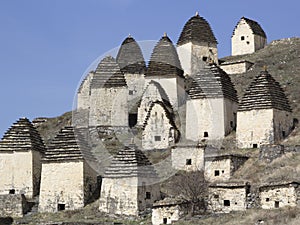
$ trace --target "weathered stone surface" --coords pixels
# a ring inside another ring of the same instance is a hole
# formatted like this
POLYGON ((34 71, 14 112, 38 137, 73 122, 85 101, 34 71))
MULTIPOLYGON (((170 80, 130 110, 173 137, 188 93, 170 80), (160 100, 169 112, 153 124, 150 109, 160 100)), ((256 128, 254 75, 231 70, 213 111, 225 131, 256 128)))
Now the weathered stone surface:
POLYGON ((225 62, 220 65, 220 68, 226 72, 228 74, 241 74, 247 72, 253 65, 253 63, 245 60, 241 61, 225 62))
POLYGON ((300 202, 300 182, 296 182, 292 181, 294 182, 284 182, 275 184, 267 184, 259 187, 260 204, 263 209, 269 209, 285 207, 285 206, 296 207, 300 202))
POLYGON ((265 33, 261 26, 255 21, 244 17, 242 17, 236 26, 233 32, 232 39, 232 55, 238 55, 249 54, 254 52, 260 49, 265 47, 267 44, 267 38, 265 33))
POLYGON ((173 146, 171 155, 172 159, 172 167, 179 170, 192 171, 196 171, 203 170, 204 168, 204 164, 205 146, 198 145, 194 144, 188 144, 184 145, 184 144, 173 146))
POLYGON ((27 212, 28 208, 27 202, 25 196, 21 194, 8 194, 6 195, 0 195, 0 218, 3 217, 23 217, 23 215, 27 212))

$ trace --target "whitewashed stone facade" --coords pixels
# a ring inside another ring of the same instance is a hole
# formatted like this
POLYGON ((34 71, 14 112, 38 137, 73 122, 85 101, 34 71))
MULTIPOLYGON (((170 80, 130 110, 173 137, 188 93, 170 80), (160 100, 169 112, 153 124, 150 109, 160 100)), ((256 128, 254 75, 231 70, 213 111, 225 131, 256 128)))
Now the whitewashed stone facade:
POLYGON ((55 212, 63 210, 75 210, 84 207, 97 188, 97 174, 87 163, 82 153, 89 153, 84 148, 87 146, 80 146, 77 138, 72 127, 66 127, 61 130, 50 144, 43 159, 42 168, 41 186, 40 191, 38 211, 41 212, 55 212))
POLYGON ((92 70, 91 73, 90 71, 86 77, 85 77, 80 86, 77 93, 77 109, 80 110, 89 109, 90 107, 90 87, 92 79, 93 79, 94 73, 92 70))
POLYGON ((247 72, 253 65, 254 64, 248 61, 244 60, 242 61, 237 61, 229 62, 225 62, 220 65, 221 69, 222 69, 228 74, 241 74, 247 72))
POLYGON ((190 76, 195 75, 202 66, 203 68, 206 63, 211 62, 218 64, 218 56, 217 41, 210 26, 206 20, 197 13, 197 14, 188 20, 183 29, 177 43, 177 49, 179 57, 185 76, 189 75, 190 76))
POLYGON ((263 209, 271 209, 285 207, 289 206, 292 207, 296 207, 300 202, 300 183, 296 182, 281 182, 283 183, 274 184, 270 184, 262 186, 259 188, 259 192, 260 204, 263 209))
POLYGON ((287 99, 281 87, 267 71, 262 71, 254 80, 250 85, 245 94, 239 106, 237 117, 237 130, 236 134, 237 142, 239 148, 257 148, 261 145, 272 144, 276 144, 288 136, 292 129, 293 123, 291 115, 292 110, 291 109, 287 99))
POLYGON ((174 116, 170 108, 169 109, 165 106, 163 102, 153 102, 150 106, 146 119, 143 126, 142 139, 142 148, 145 150, 161 149, 165 149, 179 141, 180 134, 174 122, 174 116))
POLYGON ((184 217, 188 212, 188 204, 182 200, 168 198, 154 203, 152 210, 152 225, 169 224, 173 224, 173 222, 177 221, 184 217))
POLYGON ((158 200, 160 200, 160 188, 158 183, 158 177, 153 167, 143 152, 134 145, 131 145, 121 150, 115 157, 110 166, 106 170, 102 183, 99 204, 99 209, 100 211, 112 214, 129 215, 137 216, 147 208, 151 208, 153 203, 158 200))
POLYGON ((232 45, 232 54, 233 56, 238 55, 249 54, 254 52, 265 47, 267 43, 267 38, 265 33, 259 24, 255 21, 242 17, 236 26, 233 32, 232 39, 231 37, 232 45))
POLYGON ((180 145, 173 146, 171 151, 172 165, 173 168, 178 170, 193 171, 199 171, 204 169, 204 164, 205 146, 189 144, 185 145, 182 144, 180 145))
POLYGON ((11 126, 11 127, 4 135, 0 143, 0 195, 11 194, 24 194, 26 198, 32 198, 39 193, 41 172, 41 157, 45 150, 43 142, 40 136, 29 120, 26 118, 21 118, 11 126))
POLYGON ((233 211, 242 211, 246 210, 247 206, 247 195, 249 192, 249 188, 251 188, 247 185, 239 184, 215 184, 217 185, 212 185, 209 187, 208 210, 212 212, 219 213, 229 213, 233 211))
POLYGON ((211 182, 220 181, 226 181, 230 179, 233 175, 236 170, 249 158, 244 156, 238 155, 222 155, 220 156, 210 156, 205 157, 205 179, 211 182))

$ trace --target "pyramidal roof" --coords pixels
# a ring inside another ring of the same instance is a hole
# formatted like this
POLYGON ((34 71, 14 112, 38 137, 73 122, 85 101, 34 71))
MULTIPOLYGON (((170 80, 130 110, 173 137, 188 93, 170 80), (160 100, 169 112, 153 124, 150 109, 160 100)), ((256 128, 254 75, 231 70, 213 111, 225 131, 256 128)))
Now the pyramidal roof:
POLYGON ((283 90, 278 82, 266 71, 262 71, 259 75, 255 77, 255 78, 247 89, 243 97, 239 106, 238 111, 258 110, 261 109, 276 109, 290 112, 292 111, 287 98, 283 90))
POLYGON ((126 83, 124 75, 121 71, 115 59, 111 56, 106 56, 105 58, 101 60, 96 69, 91 84, 91 88, 94 89, 100 88, 121 87, 126 86, 126 83))
POLYGON ((192 99, 215 98, 226 98, 231 100, 235 102, 239 102, 238 101, 237 93, 234 86, 228 74, 215 64, 207 64, 204 68, 200 69, 196 75, 192 77, 192 81, 191 86, 188 91, 189 97, 192 99))
POLYGON ((29 151, 31 150, 38 151, 44 154, 45 148, 44 144, 37 130, 27 118, 21 118, 13 124, 6 132, 0 142, 0 152, 3 151, 29 151))
POLYGON ((177 45, 181 45, 185 44, 189 42, 202 43, 202 42, 209 43, 217 44, 217 40, 208 22, 202 17, 197 13, 196 14, 196 15, 190 18, 184 26, 177 43, 177 45))
POLYGON ((236 29, 239 23, 243 20, 248 24, 253 33, 253 34, 261 36, 265 38, 267 38, 266 34, 258 22, 255 21, 244 17, 242 17, 236 26, 234 30, 233 35, 234 35, 236 29))
POLYGON ((165 34, 159 41, 154 48, 150 60, 147 72, 146 71, 146 76, 178 76, 183 77, 183 72, 176 49, 169 37, 165 34))
POLYGON ((83 139, 80 135, 79 133, 75 133, 74 128, 71 126, 67 126, 62 129, 59 132, 52 141, 49 145, 45 153, 43 160, 45 162, 61 162, 87 159, 90 160, 94 160, 87 143, 85 143, 83 139))
POLYGON ((157 178, 157 174, 153 166, 144 153, 133 144, 129 144, 131 145, 125 147, 119 151, 112 161, 111 165, 106 169, 104 177, 109 178, 117 178, 132 177, 157 178))
POLYGON ((117 58, 116 59, 122 72, 124 73, 139 74, 144 74, 146 70, 146 64, 140 47, 134 38, 133 38, 129 35, 123 42, 118 52, 117 58))

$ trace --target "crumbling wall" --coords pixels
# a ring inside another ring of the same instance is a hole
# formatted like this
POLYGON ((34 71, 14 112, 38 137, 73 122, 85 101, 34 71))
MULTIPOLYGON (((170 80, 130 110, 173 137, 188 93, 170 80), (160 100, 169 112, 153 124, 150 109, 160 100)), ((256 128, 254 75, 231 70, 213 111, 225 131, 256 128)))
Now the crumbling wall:
POLYGON ((20 194, 10 194, 6 195, 0 195, 0 217, 22 217, 28 210, 27 202, 25 196, 20 194))

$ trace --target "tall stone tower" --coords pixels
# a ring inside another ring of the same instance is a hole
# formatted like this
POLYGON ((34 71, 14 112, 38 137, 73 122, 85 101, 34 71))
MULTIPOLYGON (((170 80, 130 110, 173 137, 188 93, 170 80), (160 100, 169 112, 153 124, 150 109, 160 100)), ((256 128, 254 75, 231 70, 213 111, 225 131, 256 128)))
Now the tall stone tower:
POLYGON ((239 106, 237 116, 237 131, 236 136, 239 149, 240 148, 257 148, 263 144, 275 144, 286 137, 291 131, 293 125, 293 121, 291 115, 292 111, 287 98, 279 83, 266 71, 262 71, 251 83, 244 95, 239 106))
POLYGON ((87 162, 87 159, 91 160, 93 157, 89 152, 87 145, 83 142, 79 136, 75 135, 74 127, 63 127, 50 144, 43 157, 41 187, 39 201, 39 212, 55 212, 63 210, 73 210, 84 207, 84 206, 97 188, 97 175, 87 162))
POLYGON ((176 49, 167 34, 164 35, 159 41, 156 45, 152 53, 146 75, 146 85, 152 80, 158 82, 165 91, 167 95, 174 110, 177 110, 184 102, 185 91, 184 86, 184 78, 183 73, 176 49))
POLYGON ((120 48, 116 59, 122 73, 124 74, 128 88, 129 125, 130 127, 134 126, 137 122, 137 116, 138 104, 141 98, 143 91, 145 80, 144 76, 146 72, 146 64, 140 47, 133 37, 129 35, 123 42, 120 48))
POLYGON ((89 122, 89 126, 103 126, 124 127, 128 126, 128 89, 125 78, 114 58, 110 56, 107 56, 100 62, 96 70, 91 82, 90 89, 90 99, 89 122))
POLYGON ((222 139, 234 129, 236 125, 236 114, 238 106, 238 102, 237 93, 229 76, 221 69, 217 65, 211 64, 213 65, 208 65, 198 71, 198 72, 193 78, 191 86, 188 92, 189 97, 186 106, 186 138, 194 141, 198 141, 202 139, 210 139, 208 140, 222 139))
POLYGON ((218 65, 218 58, 217 41, 209 24, 206 20, 197 13, 196 15, 189 19, 184 26, 180 36, 177 43, 177 49, 183 70, 185 75, 194 75, 202 67, 208 62, 212 61, 218 65))
POLYGON ((267 43, 267 37, 264 31, 260 25, 255 21, 244 17, 242 17, 236 26, 233 32, 232 39, 231 37, 232 45, 232 54, 233 56, 237 55, 250 54, 256 51, 265 47, 267 43))
POLYGON ((138 216, 140 212, 144 211, 147 208, 151 208, 153 203, 157 200, 160 200, 160 190, 158 181, 158 177, 153 166, 143 152, 134 145, 132 144, 120 150, 113 160, 110 167, 107 168, 102 182, 100 198, 100 205, 99 209, 104 212, 125 215, 131 215, 138 216))
POLYGON ((39 193, 41 174, 41 158, 45 151, 45 146, 39 134, 35 128, 27 118, 21 118, 11 126, 5 134, 0 142, 0 190, 0 194, 24 194, 27 198, 31 198, 39 193))

